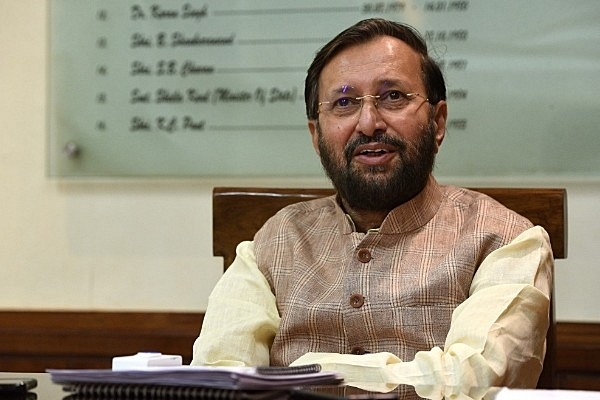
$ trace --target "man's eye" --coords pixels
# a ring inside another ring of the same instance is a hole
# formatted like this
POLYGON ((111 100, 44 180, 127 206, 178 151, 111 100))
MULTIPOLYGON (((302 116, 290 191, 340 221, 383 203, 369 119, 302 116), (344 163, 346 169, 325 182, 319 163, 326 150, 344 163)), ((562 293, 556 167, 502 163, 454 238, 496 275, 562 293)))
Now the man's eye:
POLYGON ((401 100, 405 98, 404 94, 401 92, 397 90, 394 90, 387 92, 388 93, 384 96, 389 100, 393 101, 397 100, 401 100))
POLYGON ((344 97, 335 101, 334 104, 337 107, 348 107, 348 106, 352 105, 354 99, 352 99, 348 97, 344 97))

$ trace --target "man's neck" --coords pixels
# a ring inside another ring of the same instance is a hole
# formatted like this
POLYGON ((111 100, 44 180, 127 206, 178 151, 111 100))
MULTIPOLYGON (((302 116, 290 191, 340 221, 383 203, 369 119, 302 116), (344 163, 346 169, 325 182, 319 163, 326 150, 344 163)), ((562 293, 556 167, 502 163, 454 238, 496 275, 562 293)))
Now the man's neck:
POLYGON ((383 210, 362 210, 352 209, 343 199, 342 201, 344 210, 351 218, 357 232, 366 232, 371 229, 378 229, 382 224, 384 219, 388 215, 389 211, 383 210))

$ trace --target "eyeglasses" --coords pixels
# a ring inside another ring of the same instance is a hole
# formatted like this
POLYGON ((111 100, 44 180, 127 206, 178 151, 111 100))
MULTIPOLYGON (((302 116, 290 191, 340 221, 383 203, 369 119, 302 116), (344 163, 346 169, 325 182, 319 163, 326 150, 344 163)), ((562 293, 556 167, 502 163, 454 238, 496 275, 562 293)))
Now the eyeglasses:
POLYGON ((328 101, 323 101, 318 103, 319 111, 329 113, 338 118, 345 118, 355 116, 362 108, 365 99, 369 98, 373 100, 374 105, 378 111, 390 114, 397 114, 408 106, 413 99, 420 97, 429 103, 429 99, 418 93, 404 93, 398 90, 389 90, 380 95, 365 95, 357 97, 341 96, 335 99, 328 101))

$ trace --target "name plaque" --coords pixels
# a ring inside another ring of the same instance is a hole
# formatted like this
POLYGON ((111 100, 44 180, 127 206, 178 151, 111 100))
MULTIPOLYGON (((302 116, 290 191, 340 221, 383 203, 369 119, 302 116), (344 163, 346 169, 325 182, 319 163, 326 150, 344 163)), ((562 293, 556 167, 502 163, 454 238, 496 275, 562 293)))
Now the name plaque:
POLYGON ((580 0, 575 7, 559 0, 477 0, 324 1, 240 0, 201 1, 183 0, 50 0, 49 175, 59 177, 240 177, 323 176, 309 137, 303 100, 305 72, 316 51, 339 31, 363 18, 384 17, 414 25, 424 36, 447 78, 449 110, 448 132, 437 163, 438 176, 497 176, 564 175, 598 176, 600 172, 600 137, 594 130, 600 125, 597 75, 600 71, 597 53, 600 37, 600 3, 594 0, 580 0))

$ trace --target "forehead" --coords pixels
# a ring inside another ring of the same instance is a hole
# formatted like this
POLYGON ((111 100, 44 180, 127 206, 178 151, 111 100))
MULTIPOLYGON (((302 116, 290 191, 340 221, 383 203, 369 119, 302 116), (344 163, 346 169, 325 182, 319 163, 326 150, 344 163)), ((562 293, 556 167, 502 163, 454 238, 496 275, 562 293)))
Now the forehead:
POLYGON ((421 56, 401 40, 388 36, 382 36, 365 43, 351 46, 343 50, 331 59, 322 70, 319 81, 319 90, 321 94, 337 89, 345 85, 351 86, 363 91, 377 90, 381 85, 391 82, 397 82, 399 86, 412 90, 422 90, 423 86, 421 70, 421 56))

